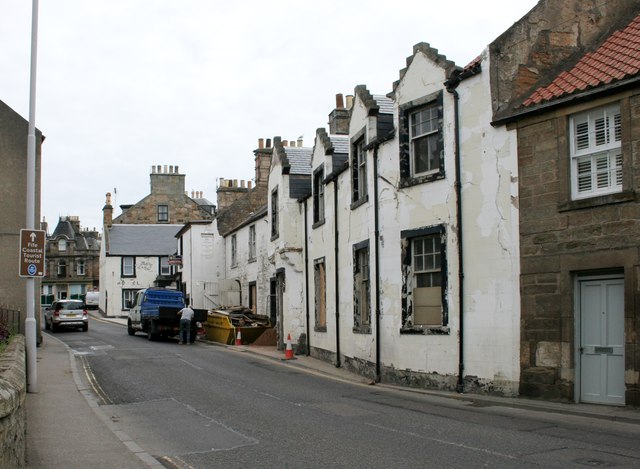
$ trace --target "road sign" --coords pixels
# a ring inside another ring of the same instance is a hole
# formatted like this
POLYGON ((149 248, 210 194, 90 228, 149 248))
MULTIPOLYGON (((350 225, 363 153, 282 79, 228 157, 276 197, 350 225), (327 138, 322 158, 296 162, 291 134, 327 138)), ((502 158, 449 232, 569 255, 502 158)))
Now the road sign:
POLYGON ((43 277, 45 273, 45 231, 40 230, 20 229, 20 260, 19 277, 43 277))

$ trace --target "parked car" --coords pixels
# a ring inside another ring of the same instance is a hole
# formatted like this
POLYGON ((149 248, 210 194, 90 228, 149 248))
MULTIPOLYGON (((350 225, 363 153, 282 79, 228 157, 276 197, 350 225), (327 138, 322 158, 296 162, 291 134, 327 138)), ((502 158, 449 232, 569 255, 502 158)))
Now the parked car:
POLYGON ((45 329, 53 332, 57 331, 60 327, 73 327, 80 328, 84 331, 88 331, 88 313, 85 304, 80 300, 59 300, 53 302, 51 306, 45 310, 45 329))

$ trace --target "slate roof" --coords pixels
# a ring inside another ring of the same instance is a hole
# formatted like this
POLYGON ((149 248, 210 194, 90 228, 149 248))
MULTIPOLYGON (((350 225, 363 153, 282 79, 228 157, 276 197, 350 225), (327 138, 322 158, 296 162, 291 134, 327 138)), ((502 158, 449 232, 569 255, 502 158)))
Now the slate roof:
POLYGON ((640 71, 640 14, 625 28, 615 32, 596 50, 583 56, 573 68, 558 75, 549 85, 539 88, 524 101, 523 106, 528 107, 547 102, 592 88, 617 82, 638 75, 640 71))
POLYGON ((115 256, 166 256, 174 254, 177 249, 177 244, 175 236, 183 225, 173 224, 164 225, 128 224, 116 224, 108 228, 109 246, 109 250, 108 255, 115 256))
POLYGON ((348 155, 349 151, 349 136, 345 135, 329 135, 329 138, 334 150, 334 156, 336 153, 348 155))
POLYGON ((386 96, 384 95, 372 95, 375 101, 379 107, 379 114, 393 114, 394 106, 394 101, 386 96))
POLYGON ((305 147, 283 147, 286 156, 290 165, 290 174, 305 175, 311 175, 311 163, 312 149, 305 147))
POLYGON ((64 220, 60 220, 57 225, 51 237, 52 238, 56 238, 59 236, 64 236, 70 239, 75 239, 75 232, 71 223, 71 222, 64 220))
POLYGON ((54 240, 58 237, 63 236, 70 240, 75 242, 75 246, 77 250, 94 251, 100 251, 100 241, 98 233, 95 231, 80 231, 76 232, 73 224, 71 221, 64 219, 60 219, 52 235, 47 239, 54 240))

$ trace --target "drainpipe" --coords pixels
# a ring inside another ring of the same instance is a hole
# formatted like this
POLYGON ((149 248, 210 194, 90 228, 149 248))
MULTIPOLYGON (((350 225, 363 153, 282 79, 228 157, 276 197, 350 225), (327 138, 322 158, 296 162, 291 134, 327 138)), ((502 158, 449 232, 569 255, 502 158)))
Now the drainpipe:
POLYGON ((334 274, 335 288, 335 309, 336 331, 336 361, 335 365, 337 369, 341 367, 340 348, 340 326, 339 297, 339 251, 338 220, 338 185, 337 174, 333 181, 334 193, 334 248, 335 270, 334 274))
POLYGON ((375 310, 375 348, 376 352, 375 373, 375 382, 379 384, 381 380, 380 363, 381 348, 380 345, 380 271, 379 265, 380 251, 379 212, 378 187, 378 154, 379 142, 374 147, 373 161, 374 185, 374 225, 375 247, 375 260, 374 258, 376 277, 375 310))
POLYGON ((459 288, 458 294, 459 314, 459 364, 458 379, 456 391, 460 393, 464 393, 464 274, 463 251, 463 225, 462 212, 461 181, 461 164, 459 136, 459 95, 456 90, 461 80, 460 74, 457 74, 445 82, 446 90, 453 95, 454 101, 454 148, 455 170, 456 213, 458 233, 458 266, 459 288))
POLYGON ((380 304, 381 300, 380 295, 380 244, 379 213, 378 182, 378 152, 380 145, 390 140, 394 137, 395 132, 392 131, 382 137, 378 137, 364 148, 366 150, 373 148, 374 204, 374 225, 375 247, 375 256, 374 261, 376 276, 375 282, 376 286, 375 293, 375 351, 376 355, 375 362, 375 383, 381 382, 381 360, 380 327, 381 311, 380 304))
POLYGON ((305 309, 306 319, 306 331, 307 337, 306 356, 310 356, 310 327, 309 320, 310 322, 309 301, 309 276, 308 249, 308 245, 307 206, 307 198, 304 201, 304 236, 305 240, 304 244, 304 248, 305 256, 304 254, 306 293, 305 291, 306 305, 305 309))

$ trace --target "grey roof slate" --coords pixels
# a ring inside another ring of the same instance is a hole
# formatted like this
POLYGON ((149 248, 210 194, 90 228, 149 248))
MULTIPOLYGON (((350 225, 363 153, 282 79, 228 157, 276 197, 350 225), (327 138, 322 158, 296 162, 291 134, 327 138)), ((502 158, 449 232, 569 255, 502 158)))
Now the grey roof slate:
POLYGON ((386 96, 382 95, 373 95, 373 97, 379 107, 379 114, 393 114, 394 108, 394 101, 386 96))
POLYGON ((137 225, 121 224, 116 224, 108 228, 109 234, 109 255, 116 256, 166 256, 174 254, 177 248, 177 243, 175 237, 176 233, 181 229, 183 225, 174 224, 164 225, 151 225, 141 224, 137 225))
POLYGON ((349 153, 349 136, 345 135, 330 135, 329 137, 332 145, 334 149, 334 153, 347 154, 349 153))
POLYGON ((59 236, 64 236, 69 239, 73 239, 75 237, 75 233, 72 224, 68 221, 64 220, 60 220, 50 238, 55 238, 59 236))
POLYGON ((312 148, 304 147, 284 147, 285 153, 290 165, 290 174, 305 175, 309 175, 312 173, 311 164, 312 148))

